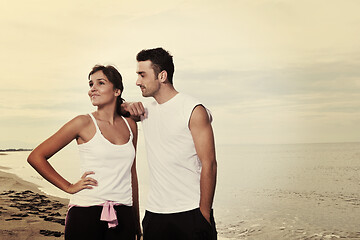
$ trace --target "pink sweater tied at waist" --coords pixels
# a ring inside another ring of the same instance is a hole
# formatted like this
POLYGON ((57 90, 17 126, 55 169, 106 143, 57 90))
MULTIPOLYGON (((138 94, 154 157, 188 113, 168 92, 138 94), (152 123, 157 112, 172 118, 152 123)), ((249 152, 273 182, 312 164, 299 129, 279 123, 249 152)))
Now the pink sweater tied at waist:
MULTIPOLYGON (((100 220, 103 221, 107 221, 108 223, 108 228, 113 228, 117 226, 118 225, 117 214, 116 216, 116 211, 114 208, 114 206, 121 205, 123 204, 116 203, 112 201, 105 201, 105 202, 96 206, 103 206, 101 215, 100 220)), ((69 205, 69 207, 68 211, 73 207, 90 207, 88 206, 83 206, 73 205, 69 205)), ((67 216, 66 219, 67 221, 67 216)))

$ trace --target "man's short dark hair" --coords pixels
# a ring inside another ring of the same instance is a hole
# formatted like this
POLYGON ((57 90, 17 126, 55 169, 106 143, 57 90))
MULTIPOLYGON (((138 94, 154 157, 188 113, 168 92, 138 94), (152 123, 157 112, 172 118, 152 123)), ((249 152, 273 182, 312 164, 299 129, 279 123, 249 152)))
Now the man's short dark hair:
POLYGON ((141 61, 145 61, 150 60, 152 63, 152 67, 155 73, 156 77, 157 77, 160 72, 164 70, 167 72, 167 78, 170 83, 173 84, 174 65, 173 60, 173 56, 167 51, 162 48, 155 48, 153 49, 145 49, 141 51, 137 54, 136 59, 138 62, 141 61))

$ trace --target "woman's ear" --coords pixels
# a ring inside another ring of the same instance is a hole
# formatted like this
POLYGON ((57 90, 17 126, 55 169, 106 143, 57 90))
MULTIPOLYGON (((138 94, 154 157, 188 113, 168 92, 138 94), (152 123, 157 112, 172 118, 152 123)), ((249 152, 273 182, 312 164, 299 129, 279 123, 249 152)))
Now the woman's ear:
POLYGON ((115 94, 116 98, 118 95, 119 97, 121 93, 120 89, 115 89, 115 94))

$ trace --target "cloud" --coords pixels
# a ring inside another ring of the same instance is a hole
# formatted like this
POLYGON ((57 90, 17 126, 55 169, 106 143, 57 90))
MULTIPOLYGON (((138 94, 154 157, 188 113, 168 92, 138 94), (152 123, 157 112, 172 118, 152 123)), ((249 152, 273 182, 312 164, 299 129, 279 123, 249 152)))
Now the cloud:
POLYGON ((360 72, 358 66, 359 61, 357 55, 348 54, 335 60, 321 61, 316 61, 305 63, 300 62, 296 65, 284 66, 282 68, 268 69, 235 70, 229 71, 219 69, 215 70, 199 71, 192 69, 185 71, 178 71, 175 75, 175 85, 198 97, 212 110, 214 117, 214 124, 220 142, 263 143, 289 143, 304 142, 304 138, 311 142, 326 142, 335 139, 342 141, 357 141, 358 137, 356 133, 360 122, 360 90, 360 72))
POLYGON ((224 143, 230 141, 234 143, 261 142, 273 143, 354 140, 359 130, 359 100, 360 76, 359 63, 360 41, 357 33, 360 23, 360 16, 357 12, 359 1, 289 1, 279 0, 173 1, 142 1, 138 2, 120 1, 18 1, 1 1, 0 8, 8 10, 0 16, 0 26, 4 33, 0 41, 0 61, 2 69, 0 94, 1 130, 3 137, 13 136, 20 141, 32 141, 30 137, 23 139, 23 135, 42 137, 48 134, 76 115, 93 110, 87 96, 87 74, 95 64, 115 64, 123 76, 125 87, 124 98, 130 101, 143 100, 139 90, 135 85, 136 53, 142 49, 162 46, 174 55, 176 69, 174 82, 177 89, 195 96, 211 109, 214 115, 214 125, 217 130, 217 141, 224 143), (41 124, 33 128, 35 122, 41 124))

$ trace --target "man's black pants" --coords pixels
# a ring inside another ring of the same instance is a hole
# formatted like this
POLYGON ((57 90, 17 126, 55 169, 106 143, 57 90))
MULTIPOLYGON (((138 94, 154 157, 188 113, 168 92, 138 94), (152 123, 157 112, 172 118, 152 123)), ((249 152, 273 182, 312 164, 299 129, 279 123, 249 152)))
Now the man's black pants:
POLYGON ((199 208, 184 212, 168 214, 162 214, 146 211, 142 224, 143 226, 143 239, 146 240, 217 240, 217 233, 214 219, 213 215, 213 211, 211 211, 211 224, 204 218, 199 208))

